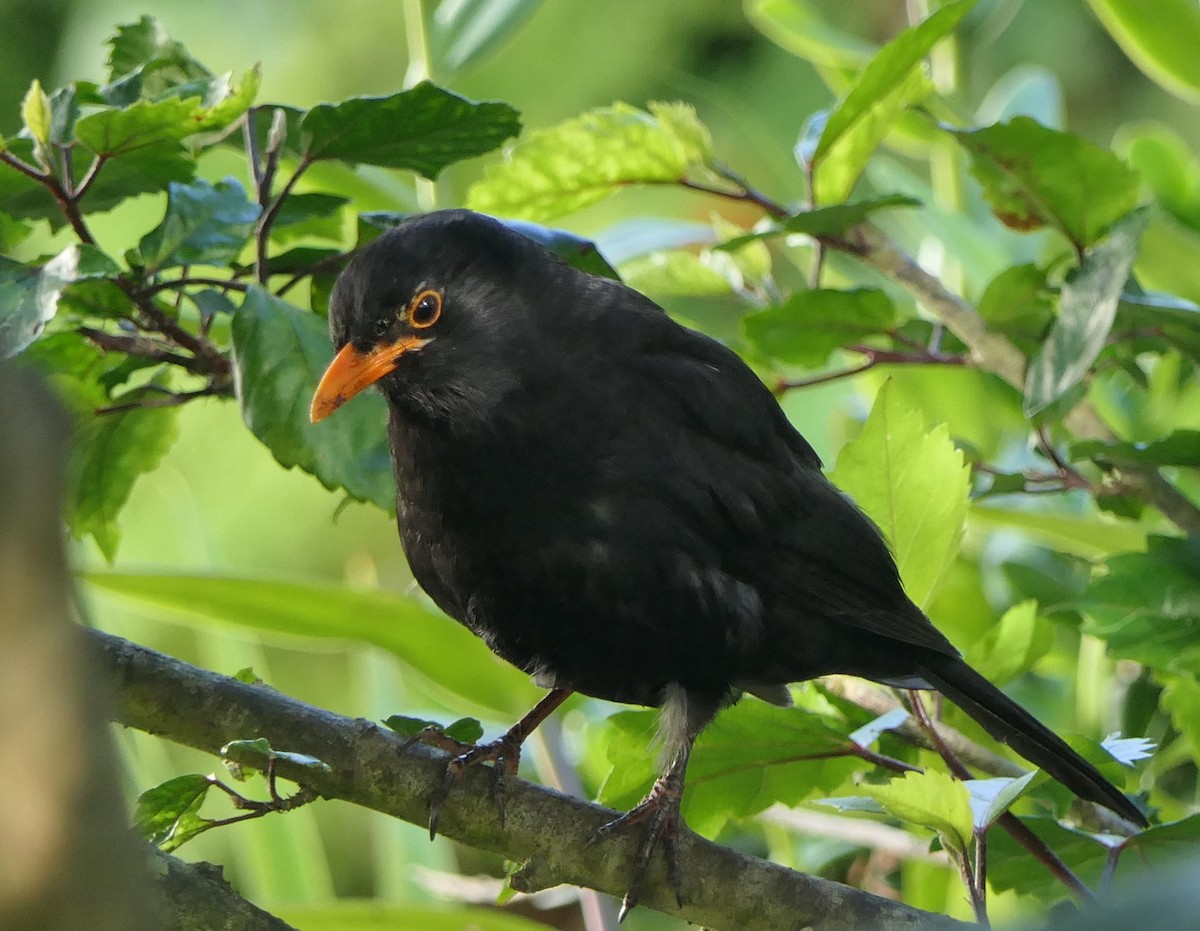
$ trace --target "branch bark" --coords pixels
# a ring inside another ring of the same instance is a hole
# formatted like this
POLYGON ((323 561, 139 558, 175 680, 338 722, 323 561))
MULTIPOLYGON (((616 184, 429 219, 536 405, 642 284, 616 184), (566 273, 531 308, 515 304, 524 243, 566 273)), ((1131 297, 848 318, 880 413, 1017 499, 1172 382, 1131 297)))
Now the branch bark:
MULTIPOLYGON (((265 687, 248 685, 192 666, 102 632, 87 631, 99 663, 113 675, 118 696, 117 721, 214 754, 230 740, 264 737, 278 750, 300 751, 319 757, 332 768, 328 773, 291 769, 281 760, 279 774, 308 784, 326 798, 350 801, 423 826, 426 822, 428 797, 444 772, 445 757, 419 744, 401 753, 402 739, 370 721, 350 719, 304 704, 265 687)), ((678 841, 684 869, 684 907, 676 906, 659 866, 644 897, 645 904, 707 928, 744 931, 811 928, 815 931, 895 931, 919 928, 958 929, 968 927, 960 922, 746 856, 686 832, 678 841)), ((491 797, 491 775, 477 767, 460 777, 441 816, 441 833, 467 845, 500 853, 523 864, 512 884, 524 892, 564 883, 586 886, 618 896, 624 892, 639 835, 631 834, 588 846, 597 827, 613 818, 614 812, 517 779, 506 789, 506 822, 501 824, 491 797)))

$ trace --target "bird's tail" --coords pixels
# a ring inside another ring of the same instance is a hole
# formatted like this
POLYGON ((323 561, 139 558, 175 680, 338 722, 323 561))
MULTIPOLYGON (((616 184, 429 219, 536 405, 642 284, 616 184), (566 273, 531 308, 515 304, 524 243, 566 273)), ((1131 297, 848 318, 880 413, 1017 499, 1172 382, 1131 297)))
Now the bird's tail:
POLYGON ((1148 824, 1145 815, 1095 768, 1056 735, 962 660, 947 658, 946 662, 921 668, 920 674, 976 721, 995 739, 1006 744, 1082 798, 1095 802, 1142 826, 1148 824))

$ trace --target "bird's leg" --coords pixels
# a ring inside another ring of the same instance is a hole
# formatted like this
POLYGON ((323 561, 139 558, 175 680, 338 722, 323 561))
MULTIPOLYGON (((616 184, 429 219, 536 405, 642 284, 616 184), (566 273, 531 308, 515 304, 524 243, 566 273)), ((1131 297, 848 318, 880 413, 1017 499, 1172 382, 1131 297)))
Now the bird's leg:
POLYGON ((485 762, 493 762, 493 795, 502 824, 505 817, 505 785, 507 777, 517 773, 523 742, 544 720, 573 693, 568 689, 554 689, 497 740, 476 746, 464 744, 449 737, 439 730, 428 728, 408 739, 405 746, 417 741, 430 744, 456 754, 449 762, 441 783, 435 789, 431 797, 429 813, 429 828, 431 840, 435 835, 442 808, 457 777, 468 767, 485 762))
POLYGON ((690 756, 692 742, 690 738, 679 750, 668 768, 656 781, 645 799, 627 813, 599 828, 592 839, 593 843, 627 826, 647 822, 646 833, 634 861, 630 885, 623 900, 619 916, 619 922, 638 904, 653 853, 661 841, 666 863, 668 885, 682 907, 682 877, 679 867, 675 842, 681 822, 680 807, 684 787, 686 767, 690 756))

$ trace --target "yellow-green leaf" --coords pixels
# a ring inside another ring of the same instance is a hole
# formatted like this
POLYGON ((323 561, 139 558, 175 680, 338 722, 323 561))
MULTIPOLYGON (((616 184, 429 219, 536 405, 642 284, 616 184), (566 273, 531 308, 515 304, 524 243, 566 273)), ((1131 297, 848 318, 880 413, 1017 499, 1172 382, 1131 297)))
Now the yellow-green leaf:
POLYGON ((1087 0, 1093 11, 1126 54, 1144 73, 1174 95, 1193 103, 1200 103, 1200 7, 1195 0, 1087 0))
POLYGON ((51 101, 36 78, 32 83, 22 103, 21 112, 24 125, 34 140, 40 145, 44 146, 49 142, 52 117, 51 101))

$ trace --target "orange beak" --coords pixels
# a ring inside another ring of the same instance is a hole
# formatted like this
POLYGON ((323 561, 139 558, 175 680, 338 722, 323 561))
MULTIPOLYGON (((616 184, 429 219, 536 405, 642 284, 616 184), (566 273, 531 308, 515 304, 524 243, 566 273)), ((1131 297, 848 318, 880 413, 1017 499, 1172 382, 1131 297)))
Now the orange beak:
POLYGON ((324 373, 313 397, 310 409, 310 422, 316 423, 328 416, 354 396, 396 368, 399 359, 404 353, 421 349, 429 340, 406 335, 393 342, 381 344, 366 352, 362 352, 349 343, 340 350, 324 373))

